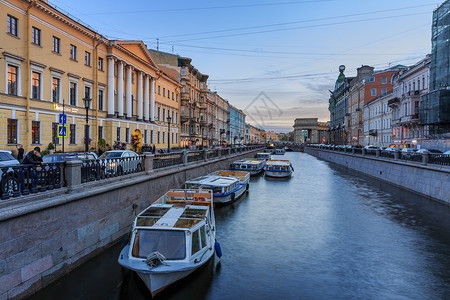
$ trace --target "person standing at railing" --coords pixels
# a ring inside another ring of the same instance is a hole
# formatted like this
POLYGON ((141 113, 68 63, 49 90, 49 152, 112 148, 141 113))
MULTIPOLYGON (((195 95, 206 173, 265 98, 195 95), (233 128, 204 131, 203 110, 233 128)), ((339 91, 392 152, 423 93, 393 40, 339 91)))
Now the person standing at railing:
POLYGON ((18 163, 22 163, 22 162, 24 158, 24 151, 23 146, 24 145, 20 144, 18 145, 17 146, 18 153, 17 156, 17 160, 20 162, 18 163))
MULTIPOLYGON (((42 158, 40 154, 40 149, 39 147, 35 147, 32 151, 28 152, 22 162, 22 165, 31 165, 41 167, 43 166, 43 162, 42 158)), ((39 178, 37 173, 37 169, 32 169, 30 173, 31 173, 31 177, 33 181, 33 187, 36 187, 39 178)), ((19 171, 19 180, 21 188, 22 193, 23 193, 24 187, 24 170, 21 168, 19 171)))

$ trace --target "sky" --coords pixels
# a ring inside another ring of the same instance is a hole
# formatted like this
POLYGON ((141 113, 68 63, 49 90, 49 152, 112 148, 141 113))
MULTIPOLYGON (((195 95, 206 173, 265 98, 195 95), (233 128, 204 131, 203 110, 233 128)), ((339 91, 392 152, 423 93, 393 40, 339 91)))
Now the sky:
POLYGON ((444 1, 428 0, 257 0, 251 1, 239 0, 218 1, 214 0, 186 1, 176 0, 152 1, 79 0, 75 1, 49 0, 52 4, 76 17, 109 39, 142 40, 150 48, 192 58, 192 63, 201 73, 209 75, 208 87, 246 113, 246 121, 258 127, 279 132, 291 132, 295 118, 318 118, 320 122, 329 120, 328 101, 338 75, 340 65, 346 65, 345 76, 356 76, 356 69, 363 64, 374 66, 377 71, 397 64, 412 65, 431 51, 431 32, 432 12, 444 1))

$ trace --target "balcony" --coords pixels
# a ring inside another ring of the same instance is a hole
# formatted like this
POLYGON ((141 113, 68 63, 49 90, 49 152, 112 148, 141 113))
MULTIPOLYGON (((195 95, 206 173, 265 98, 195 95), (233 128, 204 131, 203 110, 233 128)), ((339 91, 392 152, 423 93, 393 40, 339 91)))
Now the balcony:
POLYGON ((376 129, 372 129, 370 130, 369 131, 369 135, 373 136, 377 136, 377 130, 376 129))
POLYGON ((393 107, 391 106, 398 105, 400 101, 399 98, 395 97, 395 98, 388 100, 388 106, 393 107))

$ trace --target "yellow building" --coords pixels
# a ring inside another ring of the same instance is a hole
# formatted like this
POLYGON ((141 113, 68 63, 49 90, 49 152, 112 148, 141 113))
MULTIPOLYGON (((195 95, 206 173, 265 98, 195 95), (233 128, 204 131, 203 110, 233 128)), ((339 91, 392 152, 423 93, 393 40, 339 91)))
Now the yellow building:
POLYGON ((26 152, 36 146, 46 149, 50 142, 56 145, 56 151, 62 150, 63 139, 58 137, 59 116, 63 111, 66 116, 67 136, 64 140, 64 151, 83 151, 85 147, 85 134, 89 137, 89 150, 98 150, 98 140, 103 139, 111 146, 117 141, 127 143, 127 148, 132 148, 132 143, 138 141, 142 145, 154 145, 158 148, 167 148, 170 136, 170 147, 179 147, 180 97, 181 87, 177 80, 158 67, 142 41, 119 41, 109 40, 89 27, 74 20, 43 1, 0 0, 0 22, 5 30, 0 35, 0 149, 14 150, 17 144, 23 144, 26 152), (88 124, 86 127, 86 111, 83 98, 92 99, 88 111, 88 124), (170 134, 168 131, 170 121, 170 134))

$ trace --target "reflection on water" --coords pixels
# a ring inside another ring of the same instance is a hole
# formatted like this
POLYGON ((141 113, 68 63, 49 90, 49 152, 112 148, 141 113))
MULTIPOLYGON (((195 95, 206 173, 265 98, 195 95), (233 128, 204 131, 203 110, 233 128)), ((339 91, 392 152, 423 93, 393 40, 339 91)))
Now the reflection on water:
MULTIPOLYGON (((216 208, 217 239, 221 243, 223 255, 219 264, 212 262, 194 274, 163 293, 160 298, 181 299, 346 299, 351 298, 374 299, 445 299, 450 293, 450 208, 419 196, 342 169, 308 155, 300 153, 286 153, 283 159, 290 159, 296 171, 290 179, 277 179, 257 177, 251 179, 250 192, 233 204, 216 208)), ((116 261, 121 248, 119 243, 51 286, 33 297, 33 299, 149 299, 150 295, 145 286, 135 274, 121 268, 116 261)))

